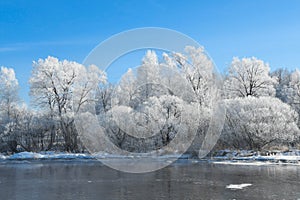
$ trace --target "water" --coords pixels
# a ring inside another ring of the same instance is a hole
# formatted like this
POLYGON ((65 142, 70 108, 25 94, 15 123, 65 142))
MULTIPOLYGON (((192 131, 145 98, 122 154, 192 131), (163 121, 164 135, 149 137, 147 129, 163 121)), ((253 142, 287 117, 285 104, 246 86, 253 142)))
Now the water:
POLYGON ((0 200, 21 199, 35 200, 50 199, 48 200, 60 199, 64 200, 71 199, 78 199, 82 200, 91 199, 117 199, 140 199, 144 200, 149 199, 258 199, 300 199, 300 166, 269 165, 267 166, 239 166, 204 163, 179 162, 158 171, 144 174, 135 174, 123 173, 109 168, 96 161, 82 162, 66 161, 68 162, 57 161, 53 162, 47 161, 34 161, 36 162, 6 163, 0 163, 0 200), (248 183, 252 184, 251 186, 238 190, 227 189, 226 186, 230 184, 241 184, 248 183))

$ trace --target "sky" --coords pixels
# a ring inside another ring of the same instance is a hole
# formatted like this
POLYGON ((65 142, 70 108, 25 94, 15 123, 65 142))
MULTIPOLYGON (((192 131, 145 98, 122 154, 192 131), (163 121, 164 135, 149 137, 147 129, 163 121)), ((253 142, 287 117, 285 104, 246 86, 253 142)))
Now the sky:
MULTIPOLYGON (((184 1, 180 0, 100 0, 96 1, 68 0, 18 0, 0 0, 0 66, 13 67, 20 84, 20 96, 26 102, 30 102, 28 81, 32 70, 32 62, 49 55, 82 63, 84 59, 94 47, 111 36, 120 32, 135 28, 150 27, 159 27, 172 29, 190 36, 203 46, 214 61, 221 72, 225 71, 234 56, 243 57, 254 56, 269 63, 273 71, 281 66, 292 70, 300 66, 300 0, 209 0, 205 1, 197 0, 184 1)), ((133 59, 122 59, 127 62, 133 59)))

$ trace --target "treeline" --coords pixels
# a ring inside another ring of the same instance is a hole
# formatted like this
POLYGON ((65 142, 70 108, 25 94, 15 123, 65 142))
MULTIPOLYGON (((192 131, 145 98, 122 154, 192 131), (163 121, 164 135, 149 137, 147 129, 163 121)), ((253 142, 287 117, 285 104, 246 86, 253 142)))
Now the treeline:
POLYGON ((299 117, 300 107, 300 70, 291 71, 282 68, 271 72, 268 64, 256 58, 234 58, 226 73, 219 77, 214 68, 214 64, 205 53, 203 48, 186 47, 185 53, 172 53, 159 56, 153 51, 148 51, 138 68, 128 70, 122 77, 118 84, 112 84, 108 83, 106 74, 94 65, 87 66, 74 62, 50 57, 34 62, 31 77, 29 81, 31 102, 30 106, 23 104, 18 95, 19 85, 12 68, 1 67, 0 76, 0 152, 37 151, 45 151, 52 150, 74 152, 87 151, 82 138, 75 125, 75 117, 85 112, 91 112, 98 116, 98 122, 111 142, 121 149, 132 152, 146 152, 160 149, 174 141, 179 149, 187 141, 196 136, 190 150, 194 151, 198 150, 208 129, 215 102, 221 99, 226 107, 225 122, 223 130, 217 145, 221 148, 250 149, 259 150, 277 145, 283 145, 295 147, 299 144, 300 133, 299 129, 300 125, 299 117), (180 136, 180 140, 176 140, 176 136, 180 136))

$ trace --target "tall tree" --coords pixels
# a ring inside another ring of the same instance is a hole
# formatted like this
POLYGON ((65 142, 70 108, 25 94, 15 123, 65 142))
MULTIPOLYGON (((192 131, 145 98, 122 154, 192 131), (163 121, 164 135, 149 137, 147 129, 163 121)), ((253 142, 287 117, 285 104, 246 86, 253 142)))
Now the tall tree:
MULTIPOLYGON (((185 76, 181 74, 174 59, 166 54, 164 54, 164 62, 159 62, 155 51, 147 51, 139 67, 134 69, 129 69, 110 96, 112 104, 108 108, 110 109, 100 119, 108 134, 117 146, 130 151, 141 152, 145 152, 163 147, 171 141, 183 126, 182 115, 186 114, 186 110, 194 111, 196 114, 189 113, 190 117, 186 124, 193 123, 193 128, 196 123, 197 105, 190 105, 192 100, 197 101, 187 94, 193 90, 187 91, 186 86, 185 76)), ((100 99, 107 99, 102 97, 106 96, 106 92, 102 90, 100 99)), ((190 133, 181 131, 182 138, 190 133)), ((105 103, 101 103, 107 100, 98 102, 100 109, 105 103)), ((185 115, 185 119, 189 118, 185 115)), ((189 127, 188 130, 193 129, 189 127)))
POLYGON ((105 73, 93 65, 89 66, 88 68, 81 64, 71 61, 64 60, 60 61, 56 58, 50 56, 44 60, 39 58, 38 62, 34 62, 33 67, 32 76, 30 80, 30 93, 33 98, 33 102, 43 108, 47 109, 51 116, 57 119, 60 130, 64 139, 65 151, 76 151, 78 148, 78 135, 74 125, 74 115, 87 106, 88 106, 90 101, 95 101, 95 95, 97 88, 101 84, 106 83, 106 77, 105 73))
POLYGON ((249 58, 245 58, 241 59, 237 58, 234 58, 229 69, 229 73, 225 82, 226 96, 231 97, 261 96, 275 96, 275 90, 274 86, 277 82, 276 78, 274 78, 269 75, 270 69, 269 65, 265 63, 265 62, 254 57, 249 58))
MULTIPOLYGON (((196 47, 187 46, 185 50, 185 54, 178 53, 174 53, 173 56, 176 62, 178 67, 181 68, 183 74, 187 80, 191 87, 194 92, 198 102, 201 106, 210 107, 214 92, 215 86, 215 81, 217 77, 214 77, 214 64, 205 52, 204 47, 194 48, 196 47)), ((171 63, 171 67, 173 62, 170 62, 168 58, 166 63, 171 63)))
MULTIPOLYGON (((13 117, 14 111, 16 108, 19 102, 18 90, 19 88, 18 80, 16 78, 14 70, 12 68, 2 67, 1 66, 0 75, 0 128, 0 133, 3 137, 4 131, 5 131, 8 124, 9 124, 13 121, 13 117)), ((17 144, 15 135, 11 134, 5 134, 5 140, 2 136, 0 139, 2 140, 4 139, 6 144, 8 145, 10 150, 12 151, 16 151, 17 144)))
POLYGON ((18 91, 19 87, 18 80, 16 79, 14 70, 11 68, 1 67, 0 76, 0 101, 1 109, 2 113, 6 119, 10 119, 11 112, 14 106, 16 106, 19 101, 18 91))
POLYGON ((280 99, 284 102, 288 102, 287 96, 285 92, 287 87, 288 87, 291 80, 291 73, 288 69, 284 68, 281 68, 277 69, 271 73, 271 76, 276 77, 276 78, 278 82, 275 87, 276 91, 276 95, 275 96, 280 99))
POLYGON ((291 73, 290 77, 289 82, 285 88, 285 94, 287 97, 288 103, 290 103, 294 108, 300 107, 300 72, 297 68, 295 71, 291 73))
MULTIPOLYGON (((286 100, 287 103, 290 104, 300 115, 300 73, 299 69, 297 69, 291 73, 289 77, 289 81, 287 85, 284 85, 283 90, 283 95, 286 100)), ((298 122, 298 127, 300 123, 300 119, 298 122)))

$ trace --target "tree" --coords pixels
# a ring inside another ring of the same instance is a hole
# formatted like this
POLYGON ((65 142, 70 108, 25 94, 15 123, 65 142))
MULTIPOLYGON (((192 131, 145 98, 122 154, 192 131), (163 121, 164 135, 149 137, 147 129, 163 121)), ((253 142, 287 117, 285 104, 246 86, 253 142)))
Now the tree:
MULTIPOLYGON (((14 108, 12 115, 12 120, 6 124, 4 133, 3 138, 5 140, 9 140, 13 136, 16 143, 22 150, 29 151, 37 151, 46 150, 45 148, 48 141, 47 138, 50 127, 49 124, 44 122, 46 117, 32 110, 28 109, 26 105, 24 104, 14 108)), ((14 149, 14 153, 15 152, 21 149, 14 149)))
POLYGON ((297 68, 295 71, 291 73, 289 81, 287 85, 285 86, 284 91, 287 98, 287 102, 291 104, 293 107, 297 108, 300 104, 300 72, 297 68))
MULTIPOLYGON (((297 69, 291 73, 289 77, 289 81, 287 85, 284 85, 284 86, 282 90, 283 95, 285 98, 286 102, 290 105, 300 114, 300 71, 297 69)), ((300 121, 298 121, 298 126, 300 123, 300 121)))
POLYGON ((278 99, 273 97, 260 97, 258 98, 249 96, 245 98, 238 98, 225 100, 227 110, 226 115, 226 122, 223 130, 222 141, 236 148, 243 148, 256 149, 261 150, 264 146, 273 142, 285 142, 290 143, 299 138, 299 130, 297 126, 298 114, 287 104, 282 102, 278 99))
POLYGON ((136 82, 136 77, 133 70, 130 67, 125 74, 122 77, 119 84, 116 87, 114 92, 111 93, 113 93, 118 95, 119 96, 114 96, 114 100, 117 101, 122 104, 129 104, 130 101, 131 103, 134 94, 136 90, 137 80, 136 82))
POLYGON ((96 93, 96 104, 95 106, 96 110, 96 114, 99 115, 104 114, 109 110, 110 110, 112 105, 111 104, 112 96, 115 89, 114 85, 110 84, 108 84, 98 89, 96 93))
POLYGON ((19 101, 18 90, 19 89, 18 80, 16 79, 14 70, 11 68, 1 67, 0 76, 0 103, 2 114, 8 120, 9 120, 11 113, 13 107, 16 106, 19 101))
POLYGON ((229 97, 236 97, 257 96, 255 97, 264 96, 275 96, 275 90, 274 86, 277 82, 277 80, 269 75, 270 69, 269 65, 262 61, 254 57, 251 58, 245 58, 241 59, 237 58, 233 58, 233 60, 229 69, 229 73, 227 77, 225 82, 226 96, 229 97))
POLYGON ((147 83, 157 82, 158 80, 159 74, 160 72, 158 59, 156 54, 155 51, 149 50, 146 53, 146 54, 142 60, 142 63, 140 67, 138 67, 137 72, 137 84, 141 85, 147 83))
POLYGON ((74 115, 87 106, 89 106, 90 101, 95 101, 95 96, 97 88, 100 84, 104 84, 106 81, 106 76, 104 72, 99 69, 94 65, 89 66, 88 68, 81 64, 71 61, 64 60, 60 61, 56 58, 50 56, 44 60, 40 59, 32 64, 34 67, 32 72, 32 76, 30 80, 30 93, 33 98, 34 104, 39 106, 40 108, 45 109, 49 112, 53 119, 56 118, 64 140, 65 151, 78 151, 78 135, 74 125, 74 115))
MULTIPOLYGON (((112 95, 110 95, 112 104, 111 107, 101 119, 106 118, 102 123, 109 135, 115 143, 118 146, 125 149, 139 152, 154 146, 154 138, 142 139, 139 136, 146 138, 145 136, 151 136, 159 133, 161 127, 158 122, 160 117, 162 117, 161 113, 157 112, 158 106, 154 105, 153 98, 168 94, 169 92, 162 82, 163 77, 162 77, 160 64, 156 54, 154 51, 147 51, 146 54, 142 60, 141 66, 137 68, 128 70, 126 74, 122 76, 119 84, 115 88, 112 95)), ((104 107, 100 100, 97 107, 104 107)), ((104 90, 100 93, 103 94, 104 90)))
MULTIPOLYGON (((195 127, 197 133, 189 150, 192 153, 198 152, 199 148, 202 145, 208 130, 214 107, 219 103, 221 92, 223 81, 221 77, 216 73, 213 62, 210 58, 206 53, 204 47, 194 48, 196 47, 187 46, 185 49, 185 53, 173 53, 169 55, 164 54, 165 65, 168 65, 171 69, 176 68, 180 70, 180 73, 186 80, 187 85, 178 88, 183 94, 181 97, 187 100, 187 96, 191 97, 191 95, 187 95, 183 93, 187 90, 182 90, 182 88, 191 88, 192 93, 193 93, 193 97, 188 100, 192 106, 188 106, 194 108, 190 111, 194 113, 194 114, 198 113, 198 118, 197 124, 192 125, 194 129, 195 127)), ((172 87, 177 87, 178 83, 183 81, 172 81, 175 86, 172 87)), ((175 75, 170 76, 171 81, 175 75)), ((183 108, 188 110, 188 107, 183 108)), ((191 92, 187 92, 187 94, 190 94, 191 92)))
POLYGON ((115 145, 125 150, 135 152, 148 152, 152 150, 156 150, 166 146, 174 139, 176 135, 182 139, 186 136, 191 135, 193 127, 198 127, 197 119, 199 106, 192 89, 185 78, 185 76, 178 67, 174 58, 164 54, 164 60, 160 63, 156 54, 154 51, 147 51, 139 67, 134 69, 129 69, 125 75, 123 75, 119 83, 116 87, 109 91, 101 89, 97 106, 99 109, 99 120, 101 124, 105 129, 108 136, 115 145), (110 99, 111 105, 105 106, 109 104, 107 99, 110 99), (105 107, 110 109, 102 109, 105 107))
POLYGON ((285 92, 286 92, 286 88, 288 87, 291 80, 291 73, 288 69, 284 68, 279 68, 271 73, 271 76, 275 77, 278 81, 278 84, 276 84, 275 89, 276 89, 276 93, 275 97, 276 97, 283 101, 284 102, 288 102, 287 96, 285 92))
MULTIPOLYGON (((0 114, 0 135, 2 135, 0 139, 1 140, 3 140, 3 135, 6 128, 5 128, 13 119, 13 113, 19 102, 18 90, 19 88, 18 80, 16 79, 14 70, 11 68, 1 67, 0 74, 0 109, 1 107, 0 114)), ((5 142, 11 151, 16 151, 17 144, 16 139, 13 134, 8 134, 5 140, 5 142)))
MULTIPOLYGON (((204 47, 194 48, 196 47, 187 46, 185 50, 187 54, 175 53, 173 54, 173 58, 177 64, 177 66, 181 69, 183 74, 187 80, 195 95, 198 102, 201 106, 211 107, 211 103, 215 93, 216 86, 215 84, 218 77, 214 75, 214 64, 205 52, 204 47)), ((172 67, 174 62, 170 61, 168 57, 165 56, 166 62, 171 64, 172 67)))

